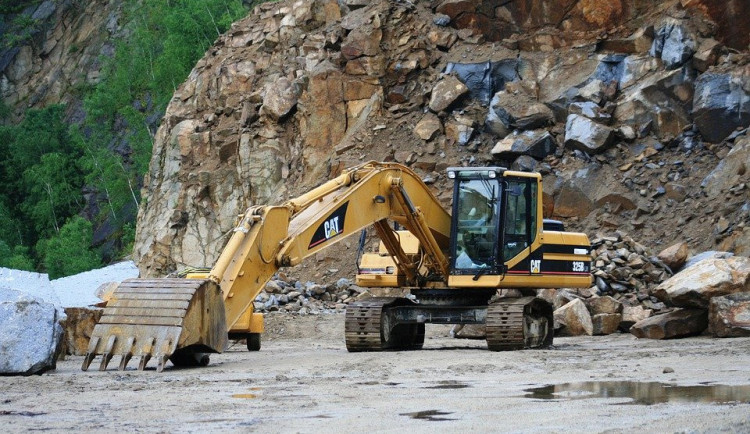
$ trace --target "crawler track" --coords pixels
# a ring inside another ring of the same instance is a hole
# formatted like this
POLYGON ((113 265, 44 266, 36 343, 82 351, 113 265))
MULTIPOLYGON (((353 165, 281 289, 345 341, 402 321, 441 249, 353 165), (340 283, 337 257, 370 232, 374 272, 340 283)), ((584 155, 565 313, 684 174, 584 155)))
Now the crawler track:
POLYGON ((347 307, 345 321, 345 338, 347 350, 351 352, 392 350, 408 350, 421 349, 424 341, 424 324, 397 324, 389 311, 390 308, 411 304, 412 302, 404 298, 388 297, 378 297, 352 303, 347 307))
POLYGON ((543 300, 532 297, 500 299, 488 306, 486 322, 487 343, 490 351, 504 351, 546 347, 552 344, 553 330, 552 308, 543 300))

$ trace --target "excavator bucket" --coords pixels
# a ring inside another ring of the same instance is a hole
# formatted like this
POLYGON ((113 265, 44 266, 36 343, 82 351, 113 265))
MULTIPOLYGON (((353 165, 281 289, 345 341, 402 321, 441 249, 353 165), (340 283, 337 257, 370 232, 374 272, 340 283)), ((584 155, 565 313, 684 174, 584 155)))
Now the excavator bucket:
POLYGON ((97 355, 103 356, 98 369, 104 371, 115 354, 121 356, 119 369, 124 370, 132 356, 140 357, 138 369, 143 370, 151 357, 157 360, 157 371, 161 372, 169 358, 177 366, 195 366, 208 364, 208 353, 223 351, 227 344, 227 330, 224 305, 221 290, 216 283, 205 279, 130 279, 125 281, 115 290, 91 336, 88 349, 81 368, 85 371, 97 355))

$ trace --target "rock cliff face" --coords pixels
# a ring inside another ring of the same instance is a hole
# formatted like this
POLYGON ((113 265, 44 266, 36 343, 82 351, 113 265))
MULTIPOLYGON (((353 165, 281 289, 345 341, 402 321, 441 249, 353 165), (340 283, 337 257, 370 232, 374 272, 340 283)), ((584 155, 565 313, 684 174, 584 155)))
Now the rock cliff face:
MULTIPOLYGON (((138 221, 135 255, 143 276, 161 275, 185 265, 210 266, 218 256, 237 215, 253 204, 275 203, 305 191, 347 166, 371 159, 400 161, 421 172, 447 207, 451 194, 443 168, 453 164, 499 164, 544 174, 546 214, 566 219, 571 227, 591 233, 623 229, 642 242, 655 244, 687 241, 692 249, 705 249, 717 245, 741 254, 750 254, 746 139, 745 132, 750 120, 750 70, 746 36, 750 26, 743 18, 729 24, 712 0, 674 0, 655 4, 644 0, 590 1, 517 0, 508 2, 455 0, 429 2, 337 0, 301 0, 262 4, 220 37, 176 92, 157 133, 138 221), (722 161, 731 152, 736 163, 722 161)), ((746 7, 740 0, 731 3, 738 11, 746 7)))
MULTIPOLYGON (((11 120, 18 120, 28 108, 42 108, 51 104, 68 104, 68 115, 75 120, 80 105, 76 100, 74 89, 79 86, 90 85, 98 82, 102 55, 111 56, 115 48, 110 38, 120 30, 118 21, 120 4, 119 0, 65 1, 47 0, 33 4, 20 13, 28 18, 31 27, 23 30, 28 33, 28 41, 8 48, 0 48, 0 89, 3 103, 11 109, 11 120)), ((8 36, 14 30, 5 26, 0 33, 8 36)))

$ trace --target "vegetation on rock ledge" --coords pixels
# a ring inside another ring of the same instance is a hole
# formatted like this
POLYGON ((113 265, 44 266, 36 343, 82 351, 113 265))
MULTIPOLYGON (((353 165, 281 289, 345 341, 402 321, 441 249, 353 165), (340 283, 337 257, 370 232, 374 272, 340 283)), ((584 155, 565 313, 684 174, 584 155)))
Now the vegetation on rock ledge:
MULTIPOLYGON (((80 124, 67 125, 63 106, 50 106, 40 110, 30 110, 18 125, 0 126, 0 155, 6 156, 0 163, 0 181, 4 187, 0 192, 0 266, 48 272, 52 278, 78 273, 129 254, 134 234, 134 221, 140 199, 140 187, 150 159, 153 134, 174 91, 187 77, 193 66, 221 33, 247 12, 241 0, 156 0, 150 1, 126 0, 123 6, 123 30, 112 57, 103 59, 102 80, 95 86, 79 90, 86 116, 80 124)), ((19 13, 18 2, 0 1, 0 13, 19 13)))

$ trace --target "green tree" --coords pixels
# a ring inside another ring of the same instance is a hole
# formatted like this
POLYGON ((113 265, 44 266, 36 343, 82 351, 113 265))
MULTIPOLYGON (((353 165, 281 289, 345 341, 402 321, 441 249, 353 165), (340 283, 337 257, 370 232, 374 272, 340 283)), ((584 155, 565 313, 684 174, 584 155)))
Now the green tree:
POLYGON ((44 253, 44 266, 51 279, 67 276, 96 268, 101 265, 101 260, 98 254, 91 249, 92 233, 92 223, 79 216, 74 216, 63 225, 58 234, 47 240, 41 240, 37 250, 44 253))
POLYGON ((38 164, 34 164, 25 171, 22 178, 25 192, 21 207, 34 225, 37 233, 41 236, 47 236, 59 232, 61 224, 69 217, 82 208, 81 194, 82 178, 75 165, 68 155, 56 152, 42 155, 38 164))
POLYGON ((6 243, 0 239, 0 267, 30 271, 34 271, 34 265, 32 260, 28 253, 28 249, 21 246, 17 246, 12 248, 6 243))

